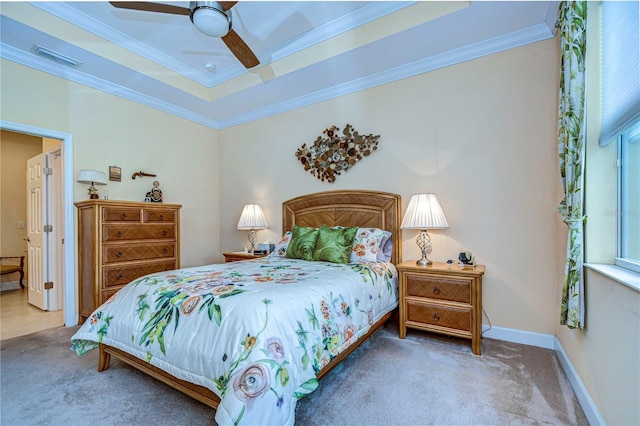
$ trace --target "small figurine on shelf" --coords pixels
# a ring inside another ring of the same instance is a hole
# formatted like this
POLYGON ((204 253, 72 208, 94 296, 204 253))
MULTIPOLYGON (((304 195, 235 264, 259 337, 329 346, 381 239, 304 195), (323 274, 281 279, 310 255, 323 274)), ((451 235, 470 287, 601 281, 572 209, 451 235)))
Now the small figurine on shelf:
POLYGON ((158 181, 154 181, 152 190, 146 193, 145 200, 147 202, 152 202, 159 203, 163 202, 163 197, 162 192, 159 188, 159 183, 158 181))
POLYGON ((460 266, 461 265, 467 265, 471 266, 475 265, 475 258, 470 251, 463 251, 465 252, 460 252, 458 258, 460 266))

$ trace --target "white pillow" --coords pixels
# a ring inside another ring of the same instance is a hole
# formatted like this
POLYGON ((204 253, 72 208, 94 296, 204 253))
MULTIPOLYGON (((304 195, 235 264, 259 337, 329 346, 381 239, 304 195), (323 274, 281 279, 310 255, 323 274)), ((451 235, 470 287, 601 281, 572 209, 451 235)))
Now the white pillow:
POLYGON ((355 237, 352 251, 350 255, 350 262, 375 262, 379 261, 379 252, 382 259, 385 259, 383 241, 389 240, 390 232, 388 237, 384 230, 376 228, 359 228, 355 237))
POLYGON ((280 242, 276 245, 270 256, 279 257, 285 257, 288 245, 291 240, 292 235, 292 231, 287 231, 284 235, 280 242))

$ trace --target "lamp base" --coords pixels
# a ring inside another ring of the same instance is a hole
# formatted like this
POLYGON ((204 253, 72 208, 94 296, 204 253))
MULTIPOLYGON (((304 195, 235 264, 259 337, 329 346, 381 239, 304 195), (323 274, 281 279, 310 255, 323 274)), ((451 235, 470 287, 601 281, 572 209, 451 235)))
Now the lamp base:
POLYGON ((416 263, 417 265, 422 266, 427 266, 432 264, 432 261, 427 258, 427 256, 431 251, 431 240, 428 234, 427 230, 421 230, 421 232, 416 239, 416 242, 419 247, 421 251, 422 257, 416 263))
POLYGON ((428 266, 432 264, 432 261, 428 259, 419 259, 421 260, 417 260, 416 263, 419 266, 428 266))
POLYGON ((256 231, 253 229, 251 229, 249 233, 248 240, 249 238, 250 246, 249 253, 252 253, 252 255, 255 251, 255 247, 256 243, 257 235, 256 231))

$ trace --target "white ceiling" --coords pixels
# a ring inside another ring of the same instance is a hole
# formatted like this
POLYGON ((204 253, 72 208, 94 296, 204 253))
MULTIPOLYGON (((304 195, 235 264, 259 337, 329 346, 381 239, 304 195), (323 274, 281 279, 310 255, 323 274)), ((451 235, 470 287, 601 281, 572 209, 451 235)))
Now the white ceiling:
MULTIPOLYGON (((0 57, 157 108, 216 129, 221 129, 500 51, 553 37, 558 3, 551 1, 441 1, 402 2, 398 1, 240 1, 232 9, 233 28, 253 51, 262 63, 247 71, 219 39, 206 36, 197 31, 187 16, 118 9, 103 1, 77 2, 0 2, 0 57), (34 46, 40 46, 81 62, 72 68, 34 53, 34 46)), ((187 8, 189 2, 168 2, 187 8)))

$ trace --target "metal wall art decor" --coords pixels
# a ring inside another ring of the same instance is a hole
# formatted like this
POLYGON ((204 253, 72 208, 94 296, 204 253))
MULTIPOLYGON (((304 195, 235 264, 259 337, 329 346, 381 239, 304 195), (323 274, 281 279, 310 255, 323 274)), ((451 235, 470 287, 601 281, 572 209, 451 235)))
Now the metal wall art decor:
POLYGON ((295 155, 303 165, 305 170, 310 172, 314 176, 322 181, 333 183, 338 175, 347 171, 363 158, 369 155, 377 149, 379 135, 361 135, 348 123, 342 132, 334 125, 323 131, 324 136, 319 136, 310 147, 304 144, 296 151, 295 155))

